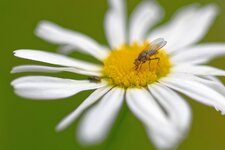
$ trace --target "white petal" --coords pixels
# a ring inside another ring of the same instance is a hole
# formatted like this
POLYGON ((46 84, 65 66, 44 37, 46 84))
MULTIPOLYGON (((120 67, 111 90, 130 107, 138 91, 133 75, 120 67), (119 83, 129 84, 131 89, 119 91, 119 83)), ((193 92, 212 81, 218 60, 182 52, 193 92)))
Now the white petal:
POLYGON ((100 60, 104 60, 108 55, 109 51, 106 50, 105 47, 100 46, 97 42, 83 34, 66 29, 47 21, 44 21, 40 22, 36 30, 36 35, 50 42, 63 45, 69 45, 79 49, 91 55, 100 60))
POLYGON ((155 84, 153 85, 149 85, 148 87, 152 94, 157 100, 161 105, 167 113, 168 116, 171 120, 178 128, 181 132, 186 132, 189 126, 190 126, 191 118, 191 111, 189 106, 183 98, 173 91, 165 86, 161 84, 155 84))
MULTIPOLYGON (((179 143, 182 138, 182 137, 179 136, 179 133, 176 133, 176 131, 172 131, 170 132, 175 132, 173 133, 175 134, 171 133, 171 135, 166 135, 169 134, 164 131, 160 131, 163 133, 159 134, 159 133, 154 131, 155 129, 152 130, 148 128, 146 128, 146 131, 149 137, 156 148, 156 149, 161 150, 177 149, 175 148, 177 147, 179 143)), ((160 128, 164 128, 166 127, 162 127, 159 123, 157 129, 158 130, 162 129, 160 128)))
POLYGON ((183 47, 185 47, 196 43, 200 41, 205 35, 208 31, 215 19, 218 13, 218 10, 216 6, 214 5, 207 5, 209 6, 205 7, 198 11, 198 15, 197 13, 194 19, 193 17, 193 21, 190 20, 189 24, 184 31, 183 35, 182 35, 179 37, 178 38, 180 39, 178 47, 176 44, 174 47, 174 51, 176 51, 183 47))
POLYGON ((33 99, 59 99, 69 97, 76 94, 76 93, 87 90, 96 89, 105 86, 105 83, 91 83, 90 81, 86 80, 75 80, 58 78, 54 77, 40 76, 25 76, 27 77, 22 77, 14 80, 11 84, 14 88, 16 94, 22 97, 33 99))
POLYGON ((124 96, 124 89, 114 88, 106 94, 101 101, 88 111, 84 117, 81 121, 81 122, 78 129, 78 139, 79 137, 81 143, 89 145, 96 144, 102 142, 107 135, 112 126, 113 123, 122 105, 124 96))
POLYGON ((161 79, 160 81, 161 83, 190 97, 206 105, 212 106, 223 113, 225 112, 225 88, 216 82, 211 81, 202 79, 194 76, 183 74, 179 74, 171 76, 161 79))
POLYGON ((224 86, 222 82, 216 77, 212 76, 204 76, 201 78, 203 78, 207 80, 212 81, 223 86, 224 86))
POLYGON ((108 0, 109 2, 110 8, 107 13, 105 17, 105 32, 109 43, 111 47, 111 48, 115 48, 121 45, 126 43, 126 23, 125 7, 124 0, 108 0))
MULTIPOLYGON (((80 53, 84 53, 84 54, 87 52, 80 50, 79 49, 79 48, 72 45, 62 45, 57 48, 57 52, 64 55, 67 55, 73 52, 79 51, 80 53)), ((110 49, 106 47, 105 47, 105 49, 110 49)))
POLYGON ((70 72, 84 75, 95 76, 101 76, 101 73, 100 72, 90 71, 83 70, 75 68, 67 67, 54 67, 38 65, 22 65, 14 67, 11 71, 11 73, 15 73, 30 72, 41 72, 54 73, 66 71, 64 72, 70 72))
MULTIPOLYGON (((148 118, 150 119, 151 117, 149 116, 155 117, 156 120, 166 123, 167 119, 166 121, 165 115, 162 110, 161 110, 159 106, 153 98, 148 91, 142 88, 140 89, 131 89, 127 90, 127 92, 126 97, 128 106, 131 107, 134 105, 137 105, 134 107, 138 107, 143 108, 139 110, 145 112, 146 110, 145 115, 149 117, 145 118, 147 119, 145 122, 151 122, 148 118)), ((132 108, 131 109, 132 111, 132 108)))
POLYGON ((201 64, 206 63, 212 59, 213 58, 218 56, 225 55, 225 43, 214 43, 210 44, 206 44, 198 45, 196 46, 183 49, 178 53, 174 53, 176 54, 172 55, 171 61, 176 64, 184 63, 191 64, 201 64))
POLYGON ((94 64, 93 64, 79 60, 73 59, 66 56, 61 55, 54 53, 47 52, 36 50, 16 50, 15 52, 14 50, 14 55, 17 57, 31 60, 43 62, 56 65, 64 66, 69 67, 73 67, 85 70, 97 71, 101 70, 101 66, 94 64))
POLYGON ((84 51, 81 51, 77 50, 78 48, 74 46, 70 45, 64 45, 60 46, 57 50, 58 53, 62 54, 67 55, 73 52, 78 51, 82 53, 84 53, 84 51))
MULTIPOLYGON (((198 82, 199 82, 208 86, 212 88, 213 90, 217 91, 217 92, 225 97, 225 87, 219 80, 215 78, 211 78, 211 80, 209 80, 205 79, 197 77, 193 79, 198 82)), ((221 111, 221 114, 224 115, 225 115, 225 112, 224 112, 222 107, 220 106, 215 106, 215 108, 217 111, 221 111)))
POLYGON ((207 76, 225 76, 225 71, 223 70, 208 66, 198 65, 178 65, 172 68, 172 72, 177 73, 184 73, 196 75, 207 76))
POLYGON ((173 18, 171 22, 164 26, 158 29, 150 35, 150 39, 155 38, 160 36, 161 37, 165 38, 168 42, 166 46, 166 48, 170 53, 178 50, 183 47, 193 44, 199 41, 205 35, 208 30, 208 29, 213 22, 217 13, 217 7, 214 5, 209 5, 205 7, 197 9, 195 5, 191 5, 193 6, 187 7, 178 12, 176 16, 173 18))
POLYGON ((175 127, 173 123, 169 120, 168 119, 166 115, 156 101, 150 94, 149 92, 142 88, 143 89, 131 89, 127 90, 126 98, 128 106, 134 114, 135 115, 143 122, 146 127, 147 132, 149 136, 152 140, 155 146, 160 149, 163 148, 171 148, 175 146, 179 141, 181 137, 180 133, 175 127), (161 145, 163 141, 164 145, 161 145))
POLYGON ((197 9, 197 5, 196 4, 194 5, 188 6, 181 9, 177 11, 176 15, 174 16, 168 24, 162 26, 157 28, 152 32, 150 33, 149 38, 151 40, 156 38, 161 37, 165 38, 168 42, 167 46, 166 44, 166 48, 168 51, 168 47, 172 47, 170 45, 174 46, 173 45, 177 42, 174 40, 176 35, 173 33, 178 34, 178 32, 184 25, 187 21, 189 21, 192 16, 196 13, 197 9))
POLYGON ((160 21, 163 15, 163 12, 159 5, 155 2, 151 1, 144 1, 140 3, 134 11, 131 16, 129 33, 130 41, 131 42, 135 41, 142 42, 145 40, 146 33, 147 33, 149 29, 153 27, 154 25, 160 21))
POLYGON ((101 88, 100 88, 96 90, 80 104, 76 109, 61 121, 58 125, 56 129, 58 131, 60 131, 66 128, 67 127, 80 116, 81 113, 97 101, 111 89, 111 87, 103 87, 101 88))

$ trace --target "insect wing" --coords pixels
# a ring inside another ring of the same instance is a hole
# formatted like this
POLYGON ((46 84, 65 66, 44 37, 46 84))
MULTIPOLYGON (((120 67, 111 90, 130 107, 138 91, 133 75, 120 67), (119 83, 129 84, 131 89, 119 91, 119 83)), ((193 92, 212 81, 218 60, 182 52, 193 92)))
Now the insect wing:
POLYGON ((163 38, 160 38, 153 40, 150 45, 150 50, 158 50, 165 46, 167 43, 163 38))
POLYGON ((149 50, 150 46, 150 44, 147 44, 143 50, 142 51, 142 52, 145 51, 149 50))

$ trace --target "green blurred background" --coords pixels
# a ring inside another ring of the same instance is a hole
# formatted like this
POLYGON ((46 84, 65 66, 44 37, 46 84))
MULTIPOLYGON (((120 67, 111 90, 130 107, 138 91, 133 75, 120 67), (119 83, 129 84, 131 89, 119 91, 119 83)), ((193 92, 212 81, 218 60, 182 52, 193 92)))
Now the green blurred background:
MULTIPOLYGON (((12 67, 19 64, 30 64, 34 62, 17 59, 13 57, 12 52, 17 49, 26 48, 41 49, 55 52, 57 46, 48 43, 36 37, 33 33, 36 26, 39 21, 44 19, 52 21, 63 26, 86 34, 103 44, 107 44, 104 34, 103 27, 103 21, 107 6, 106 0, 33 0, 0 0, 0 70, 0 150, 61 150, 88 149, 133 150, 139 149, 141 150, 154 149, 149 141, 142 125, 125 106, 123 108, 107 139, 103 144, 92 147, 82 147, 77 141, 75 137, 75 131, 78 121, 67 129, 57 134, 54 129, 59 121, 77 107, 90 92, 83 92, 70 98, 64 100, 50 101, 34 101, 21 98, 14 95, 12 87, 10 85, 10 81, 15 78, 26 74, 11 75, 9 72, 12 67)), ((211 150, 225 150, 225 117, 213 109, 202 105, 192 100, 188 99, 193 111, 193 122, 188 136, 178 148, 182 150, 198 149, 211 150)), ((202 42, 218 41, 222 42, 225 38, 225 0, 202 0, 197 2, 202 4, 215 3, 220 6, 220 14, 212 28, 202 42)), ((159 2, 166 11, 165 21, 169 19, 176 9, 197 1, 191 0, 173 1, 161 0, 159 2)), ((220 68, 225 69, 225 56, 209 62, 210 64, 220 68)), ((141 0, 128 0, 128 11, 130 12, 141 0)), ((52 75, 73 78, 81 78, 79 76, 68 73, 52 74, 52 75)), ((83 57, 83 56, 77 53, 78 57, 83 57)), ((225 84, 225 78, 220 78, 222 79, 225 84)))

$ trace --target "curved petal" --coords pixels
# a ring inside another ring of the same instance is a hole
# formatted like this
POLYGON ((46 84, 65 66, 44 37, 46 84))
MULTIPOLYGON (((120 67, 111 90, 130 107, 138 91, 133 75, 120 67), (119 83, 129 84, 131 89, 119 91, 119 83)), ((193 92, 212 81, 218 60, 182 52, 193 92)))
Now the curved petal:
POLYGON ((174 40, 177 33, 178 35, 179 31, 180 30, 181 30, 188 20, 189 22, 190 20, 190 19, 197 11, 197 4, 193 4, 190 6, 188 6, 181 9, 176 12, 174 17, 172 18, 170 22, 157 28, 150 33, 149 38, 150 42, 153 39, 160 37, 161 37, 165 38, 168 42, 166 46, 165 47, 168 51, 168 48, 172 46, 178 42, 174 40))
POLYGON ((160 82, 165 85, 188 96, 206 105, 212 106, 223 113, 225 112, 225 88, 216 82, 211 81, 202 79, 203 78, 198 78, 198 77, 185 74, 179 74, 171 76, 161 79, 160 82))
POLYGON ((150 28, 151 28, 157 23, 160 21, 163 15, 163 11, 157 3, 153 1, 142 1, 137 7, 132 14, 130 19, 129 38, 130 38, 129 41, 132 42, 136 41, 141 42, 143 42, 145 39, 146 34, 150 28))
POLYGON ((169 120, 164 112, 153 97, 152 97, 148 91, 142 88, 143 89, 128 89, 127 91, 126 98, 128 106, 134 114, 139 119, 143 122, 145 126, 149 136, 152 140, 155 146, 160 149, 164 148, 171 148, 175 146, 179 141, 181 137, 181 133, 177 130, 173 123, 169 120), (161 145, 163 141, 164 145, 161 145))
POLYGON ((107 13, 105 17, 105 31, 109 44, 112 47, 110 48, 115 48, 121 45, 126 43, 126 17, 125 10, 126 12, 125 4, 124 0, 108 0, 109 2, 110 8, 107 13))
MULTIPOLYGON (((145 112, 146 110, 146 116, 153 117, 158 121, 165 123, 167 122, 167 118, 165 118, 165 114, 163 112, 160 108, 156 101, 155 101, 148 91, 143 88, 139 89, 135 89, 135 88, 133 89, 128 89, 127 92, 126 97, 128 106, 131 107, 134 105, 137 105, 134 107, 138 107, 143 108, 139 110, 145 112)), ((146 120, 145 122, 151 122, 150 120, 146 120)), ((131 109, 132 111, 132 108, 131 109)))
POLYGON ((216 77, 212 76, 205 76, 201 78, 211 81, 212 81, 220 85, 224 86, 222 82, 216 77))
POLYGON ((15 73, 30 72, 42 72, 51 73, 64 72, 64 71, 66 72, 70 72, 84 75, 95 76, 101 76, 101 73, 100 72, 90 71, 83 70, 75 68, 67 67, 54 67, 38 65, 22 65, 14 67, 11 71, 11 73, 15 73))
POLYGON ((180 53, 174 53, 176 54, 172 55, 171 61, 175 64, 186 64, 184 63, 191 64, 201 64, 206 63, 212 59, 213 58, 218 56, 225 55, 225 43, 212 43, 210 44, 203 44, 191 47, 186 48, 179 52, 180 53))
POLYGON ((122 105, 124 96, 124 90, 119 88, 114 88, 106 94, 101 101, 88 111, 84 117, 81 121, 81 122, 78 129, 78 139, 79 137, 81 143, 85 144, 90 145, 102 142, 107 135, 122 105))
POLYGON ((100 60, 104 60, 108 55, 109 51, 106 50, 105 47, 103 47, 97 43, 97 42, 83 34, 66 29, 63 28, 53 23, 47 21, 44 21, 40 22, 36 30, 36 35, 50 42, 63 45, 69 45, 75 48, 77 48, 87 53, 100 60))
POLYGON ((76 109, 61 121, 58 125, 56 129, 58 131, 60 131, 66 128, 67 127, 80 116, 81 113, 89 107, 96 102, 112 88, 110 87, 104 87, 100 88, 96 90, 80 104, 76 109))
POLYGON ((25 76, 27 77, 22 77, 14 80, 11 84, 14 88, 16 94, 22 97, 33 99, 59 99, 69 97, 74 95, 82 91, 100 88, 106 85, 105 83, 91 83, 90 81, 86 80, 75 80, 58 78, 54 77, 40 76, 25 76))
POLYGON ((59 46, 57 49, 57 52, 64 55, 67 55, 73 52, 78 51, 82 53, 84 53, 84 51, 81 51, 77 50, 77 47, 70 45, 61 45, 63 46, 59 46))
MULTIPOLYGON (((176 148, 181 140, 183 138, 179 136, 179 133, 175 133, 170 135, 166 135, 169 133, 167 133, 163 130, 161 134, 158 134, 160 133, 154 131, 155 129, 152 130, 148 128, 146 128, 146 131, 149 137, 156 148, 157 149, 159 150, 176 149, 176 148)), ((163 127, 159 124, 156 125, 158 125, 158 129, 156 130, 161 130, 159 129, 163 127)), ((173 132, 177 132, 175 131, 170 131, 173 132)), ((165 128, 164 126, 163 128, 165 128)))
POLYGON ((183 73, 196 75, 205 76, 225 76, 225 71, 223 70, 208 66, 198 65, 178 65, 172 68, 172 72, 177 73, 183 73))
POLYGON ((101 70, 101 66, 94 64, 93 64, 79 60, 73 59, 66 56, 61 55, 54 53, 47 52, 36 50, 18 50, 14 51, 14 53, 15 56, 20 58, 32 60, 57 65, 69 67, 73 67, 85 70, 97 71, 101 70))
POLYGON ((186 132, 190 125, 191 121, 191 110, 189 106, 183 98, 173 91, 165 86, 161 84, 155 84, 153 85, 149 85, 148 87, 150 91, 152 94, 161 105, 163 107, 167 114, 170 119, 181 132, 186 132))
MULTIPOLYGON (((215 78, 207 78, 212 80, 208 80, 203 78, 196 77, 198 78, 193 78, 198 82, 199 82, 203 84, 205 84, 210 87, 216 91, 220 94, 224 96, 225 98, 225 87, 222 82, 215 78)), ((221 111, 222 115, 225 115, 225 112, 221 110, 224 109, 220 106, 216 107, 215 105, 215 108, 217 111, 221 111)))
POLYGON ((184 30, 184 34, 177 38, 180 39, 179 44, 180 45, 175 45, 173 53, 175 51, 179 51, 180 49, 180 48, 195 44, 196 43, 200 41, 206 34, 213 23, 218 13, 218 10, 216 5, 213 5, 211 4, 199 10, 198 13, 193 20, 193 21, 188 22, 191 23, 184 30))
POLYGON ((208 30, 208 29, 213 22, 217 13, 217 8, 216 6, 211 4, 205 7, 197 9, 196 5, 191 5, 193 6, 186 7, 177 13, 170 23, 157 29, 150 35, 149 39, 160 37, 158 36, 165 38, 168 42, 168 43, 165 48, 170 52, 170 53, 178 50, 182 48, 198 42, 205 35, 208 30))

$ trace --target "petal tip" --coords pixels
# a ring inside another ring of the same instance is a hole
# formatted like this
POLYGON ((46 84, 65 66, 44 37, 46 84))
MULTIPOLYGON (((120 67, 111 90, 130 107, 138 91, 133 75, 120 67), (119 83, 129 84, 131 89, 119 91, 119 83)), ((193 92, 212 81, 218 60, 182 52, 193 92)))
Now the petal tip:
POLYGON ((218 15, 218 14, 220 10, 219 6, 217 4, 213 3, 210 3, 212 4, 207 4, 209 5, 205 6, 205 10, 211 12, 213 16, 214 14, 214 16, 218 15))
POLYGON ((60 132, 64 130, 64 127, 59 123, 55 128, 56 133, 57 132, 60 132))
POLYGON ((10 72, 10 74, 13 74, 18 72, 14 69, 17 67, 13 67, 10 72))

